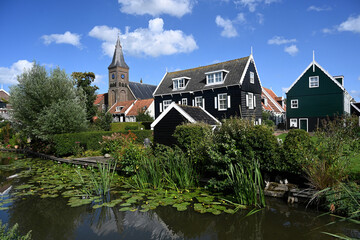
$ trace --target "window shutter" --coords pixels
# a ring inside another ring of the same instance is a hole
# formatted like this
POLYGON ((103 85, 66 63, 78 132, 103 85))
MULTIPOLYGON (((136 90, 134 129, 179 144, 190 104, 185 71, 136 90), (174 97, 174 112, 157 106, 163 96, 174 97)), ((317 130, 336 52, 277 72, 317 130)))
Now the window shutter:
POLYGON ((256 96, 254 94, 253 99, 253 103, 254 101, 253 105, 255 109, 256 107, 256 96))
POLYGON ((248 94, 245 95, 246 101, 246 107, 249 107, 248 96, 248 94))
POLYGON ((228 106, 226 107, 231 108, 231 102, 230 95, 228 95, 227 98, 227 104, 228 106))
POLYGON ((202 98, 202 106, 204 110, 205 108, 205 100, 206 99, 202 98))
POLYGON ((159 103, 160 112, 164 111, 163 110, 162 105, 162 103, 159 103))
POLYGON ((217 97, 214 98, 214 104, 216 110, 218 108, 217 103, 217 97))
POLYGON ((192 99, 192 106, 195 106, 195 101, 196 100, 192 99))

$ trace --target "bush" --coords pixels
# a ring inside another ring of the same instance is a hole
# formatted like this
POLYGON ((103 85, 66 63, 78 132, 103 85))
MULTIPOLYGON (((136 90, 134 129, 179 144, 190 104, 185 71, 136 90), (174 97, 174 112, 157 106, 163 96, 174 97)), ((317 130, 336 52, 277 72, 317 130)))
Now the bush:
MULTIPOLYGON (((99 131, 100 132, 86 132, 67 134, 62 134, 54 135, 52 139, 52 144, 53 150, 56 156, 66 156, 73 155, 77 152, 77 148, 80 143, 84 151, 91 150, 100 150, 101 147, 100 142, 102 142, 102 136, 109 136, 115 132, 103 131, 104 132, 99 131)), ((143 130, 141 131, 132 131, 136 136, 136 142, 142 145, 145 138, 152 138, 152 131, 148 130, 143 130)), ((128 131, 123 131, 124 134, 128 133, 128 131)))
POLYGON ((215 132, 215 137, 214 139, 215 147, 209 150, 209 154, 211 157, 210 163, 208 165, 208 176, 214 176, 209 186, 218 189, 223 190, 229 187, 229 183, 227 178, 228 166, 232 165, 241 164, 246 167, 253 165, 253 158, 260 163, 260 169, 268 171, 282 171, 285 167, 280 158, 279 151, 279 145, 276 138, 273 134, 272 129, 263 125, 254 125, 252 121, 236 118, 230 118, 223 121, 220 129, 215 132))
POLYGON ((303 168, 306 163, 307 158, 312 151, 313 147, 313 143, 312 143, 310 135, 305 131, 301 129, 291 129, 285 139, 283 146, 283 153, 284 157, 283 158, 286 163, 286 167, 284 170, 291 173, 298 174, 303 174, 303 168))
POLYGON ((13 136, 15 133, 15 132, 11 126, 9 122, 7 122, 0 130, 0 142, 4 144, 8 144, 10 140, 13 136))
POLYGON ((128 130, 140 130, 142 127, 144 130, 144 126, 140 124, 142 123, 136 122, 119 122, 115 123, 111 123, 111 125, 110 130, 114 132, 120 132, 128 130))
POLYGON ((177 145, 186 153, 186 157, 190 159, 196 168, 199 172, 203 172, 206 161, 210 156, 208 155, 209 151, 213 144, 213 136, 211 126, 207 124, 203 123, 187 123, 182 125, 177 126, 175 131, 173 135, 177 141, 177 145))
POLYGON ((2 222, 0 219, 0 239, 5 240, 31 240, 31 231, 30 231, 25 235, 21 235, 18 230, 19 226, 17 223, 13 225, 10 229, 7 224, 2 224, 2 222))

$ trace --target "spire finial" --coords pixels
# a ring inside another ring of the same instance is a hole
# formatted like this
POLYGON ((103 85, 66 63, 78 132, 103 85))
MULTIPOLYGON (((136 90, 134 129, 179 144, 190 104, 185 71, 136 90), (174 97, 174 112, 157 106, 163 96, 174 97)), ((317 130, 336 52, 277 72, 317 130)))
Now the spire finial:
POLYGON ((315 52, 313 49, 313 72, 315 72, 315 52))
POLYGON ((253 47, 251 45, 251 55, 253 55, 253 47))

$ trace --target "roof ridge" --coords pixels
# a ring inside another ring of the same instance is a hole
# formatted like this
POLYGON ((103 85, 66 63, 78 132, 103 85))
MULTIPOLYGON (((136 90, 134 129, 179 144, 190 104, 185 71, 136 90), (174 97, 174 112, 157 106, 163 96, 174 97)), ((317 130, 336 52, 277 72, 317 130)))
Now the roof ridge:
POLYGON ((204 68, 211 67, 222 64, 231 62, 245 59, 250 57, 250 55, 245 57, 235 59, 222 62, 212 64, 198 67, 186 69, 172 72, 168 72, 168 74, 172 74, 179 73, 185 71, 190 71, 204 68))
POLYGON ((142 83, 130 81, 128 82, 133 83, 144 85, 154 86, 158 86, 156 85, 146 83, 142 83))

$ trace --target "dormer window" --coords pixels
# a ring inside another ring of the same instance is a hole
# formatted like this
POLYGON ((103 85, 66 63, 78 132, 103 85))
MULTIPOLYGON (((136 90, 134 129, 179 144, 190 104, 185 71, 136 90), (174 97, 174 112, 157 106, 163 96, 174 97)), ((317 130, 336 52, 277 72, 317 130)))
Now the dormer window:
POLYGON ((125 107, 121 106, 117 106, 115 111, 118 112, 119 112, 125 107))
POLYGON ((228 71, 224 70, 221 70, 217 71, 209 72, 205 73, 206 75, 206 81, 207 85, 215 84, 219 84, 223 83, 225 79, 226 73, 228 73, 228 71))
POLYGON ((254 84, 254 72, 250 71, 250 83, 253 84, 254 84))
POLYGON ((180 90, 185 89, 187 82, 190 78, 184 77, 180 77, 182 78, 177 78, 173 79, 173 90, 180 90))

